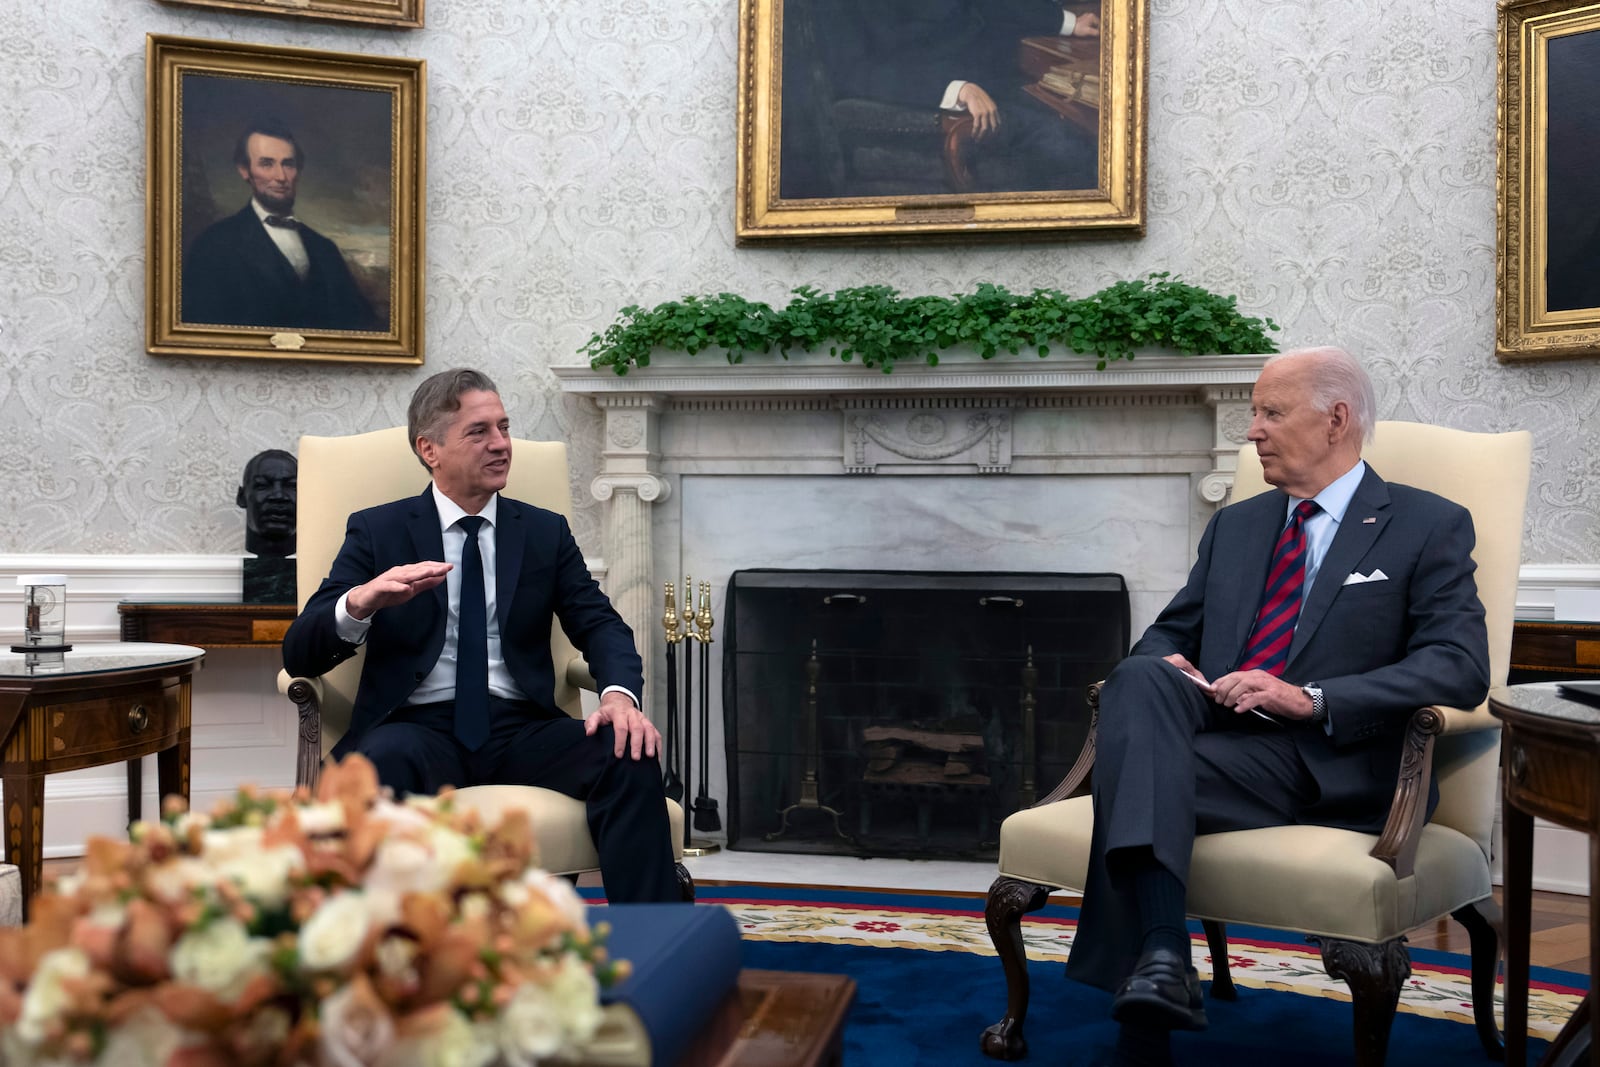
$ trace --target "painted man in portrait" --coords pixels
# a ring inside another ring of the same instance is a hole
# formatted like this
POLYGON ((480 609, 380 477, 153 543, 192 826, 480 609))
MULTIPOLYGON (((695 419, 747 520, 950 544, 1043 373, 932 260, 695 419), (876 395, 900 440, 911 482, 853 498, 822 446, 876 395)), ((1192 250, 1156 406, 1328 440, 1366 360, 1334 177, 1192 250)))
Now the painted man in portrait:
POLYGON ((270 327, 292 330, 378 331, 386 328, 361 292, 338 245, 294 216, 296 193, 306 157, 294 134, 280 121, 262 118, 247 125, 235 146, 233 166, 250 191, 250 200, 236 213, 212 224, 196 238, 183 259, 180 319, 188 323, 270 327))
POLYGON ((1093 70, 1092 113, 1098 113, 1099 4, 1063 6, 1058 0, 882 0, 869 4, 824 0, 804 0, 794 22, 794 55, 786 43, 785 109, 799 102, 788 87, 809 71, 807 107, 786 111, 786 122, 810 121, 822 127, 812 160, 794 139, 785 139, 784 195, 842 196, 959 191, 981 193, 1090 189, 1097 188, 1098 137, 1044 102, 1053 94, 1037 90, 1043 71, 1023 68, 1023 39, 1052 40, 1063 70, 1075 65, 1093 70), (948 121, 970 118, 970 127, 959 134, 959 180, 939 174, 948 121), (925 115, 932 138, 925 160, 902 150, 909 143, 904 133, 925 115))

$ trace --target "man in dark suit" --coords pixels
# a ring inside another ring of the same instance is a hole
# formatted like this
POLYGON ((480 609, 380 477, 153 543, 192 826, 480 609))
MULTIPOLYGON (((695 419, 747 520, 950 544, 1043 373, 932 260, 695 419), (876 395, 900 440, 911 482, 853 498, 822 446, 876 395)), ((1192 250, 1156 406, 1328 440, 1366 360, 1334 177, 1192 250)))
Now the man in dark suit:
POLYGON ((358 751, 373 761, 381 782, 401 794, 486 783, 538 785, 585 800, 608 898, 614 902, 679 900, 659 761, 660 732, 638 711, 643 669, 631 631, 590 576, 564 517, 502 496, 512 458, 508 418, 492 381, 477 371, 459 368, 431 376, 414 392, 407 421, 414 450, 434 480, 421 495, 354 513, 330 574, 291 626, 283 643, 285 668, 293 675, 317 677, 367 647, 350 728, 332 752, 335 757, 358 751), (553 617, 582 653, 602 690, 598 708, 580 722, 555 706, 550 636, 553 617))
POLYGON ((1254 387, 1250 431, 1272 491, 1219 510, 1207 527, 1186 585, 1109 676, 1102 691, 1094 781, 1095 816, 1089 878, 1068 974, 1114 992, 1113 1015, 1123 1024, 1116 1057, 1120 1063, 1167 1063, 1169 1030, 1203 1028, 1206 1022, 1185 923, 1186 879, 1195 834, 1275 825, 1322 824, 1375 832, 1383 824, 1396 779, 1404 725, 1415 708, 1431 704, 1476 707, 1488 690, 1486 623, 1474 580, 1472 521, 1466 509, 1433 494, 1386 482, 1359 457, 1374 424, 1374 393, 1363 368, 1344 351, 1325 347, 1288 353, 1268 361, 1254 387))
POLYGON ((1073 11, 1051 0, 890 0, 886 3, 840 4, 833 25, 820 30, 836 97, 856 97, 916 108, 970 114, 975 147, 970 160, 977 192, 1091 189, 1097 185, 1096 141, 1026 93, 1019 52, 1023 37, 1099 37, 1099 10, 1073 11))
POLYGON ((234 149, 234 163, 239 174, 252 191, 251 201, 238 212, 211 225, 198 236, 183 257, 179 318, 187 323, 274 327, 292 330, 376 331, 386 329, 358 287, 336 243, 311 229, 293 215, 298 179, 306 158, 290 130, 273 119, 249 124, 234 149))

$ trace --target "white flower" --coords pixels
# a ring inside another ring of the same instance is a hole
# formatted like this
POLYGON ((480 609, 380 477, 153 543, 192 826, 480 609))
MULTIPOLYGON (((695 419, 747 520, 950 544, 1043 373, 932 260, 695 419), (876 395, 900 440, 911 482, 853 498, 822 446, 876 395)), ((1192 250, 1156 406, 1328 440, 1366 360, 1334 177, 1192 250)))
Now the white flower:
POLYGON ((260 854, 264 830, 258 826, 244 825, 220 830, 206 830, 202 836, 202 852, 207 862, 215 866, 242 859, 249 859, 260 854))
POLYGON ((487 1067, 496 1061, 497 1051, 490 1024, 474 1024, 453 1007, 443 1018, 442 1024, 414 1037, 397 1041, 377 1062, 377 1067, 487 1067))
POLYGON ((319 1044, 327 1067, 371 1067, 393 1043, 396 1024, 381 1001, 364 982, 342 985, 320 1003, 319 1044))
POLYGON ((65 981, 86 977, 90 971, 90 959, 81 949, 61 947, 42 956, 26 989, 14 1033, 26 1044, 35 1046, 45 1039, 50 1025, 70 1002, 64 986, 65 981))
POLYGON ((213 873, 204 861, 191 856, 180 856, 151 868, 145 873, 145 884, 150 895, 159 902, 174 903, 190 896, 195 887, 211 885, 214 880, 213 873))
MULTIPOLYGON (((558 913, 570 928, 576 931, 587 931, 587 905, 570 881, 537 868, 530 868, 523 876, 522 883, 526 888, 541 895, 558 913)), ((514 906, 522 902, 515 901, 514 906)))
POLYGON ((107 1041, 99 1057, 99 1063, 121 1067, 165 1067, 178 1049, 185 1044, 186 1032, 174 1026, 155 1007, 146 1007, 136 1012, 107 1034, 107 1041))
POLYGON ((325 836, 344 829, 346 825, 344 805, 336 803, 312 803, 295 808, 295 814, 300 829, 309 836, 325 836))
POLYGON ((236 883, 246 898, 265 908, 276 909, 286 902, 290 890, 289 879, 304 866, 304 858, 299 848, 292 845, 281 845, 257 853, 250 857, 233 859, 218 866, 216 872, 218 878, 236 883))
POLYGON ((252 938, 243 923, 234 918, 221 918, 185 932, 173 946, 169 958, 172 975, 178 981, 208 991, 226 1002, 236 999, 251 979, 267 971, 271 945, 266 939, 252 938))
POLYGON ((601 1022, 597 983, 592 974, 580 959, 569 954, 564 957, 551 978, 546 983, 526 983, 517 988, 498 1019, 500 1049, 509 1067, 535 1067, 543 1059, 572 1048, 574 1044, 591 1038, 601 1022))
POLYGON ((410 797, 405 804, 397 804, 391 801, 381 801, 375 804, 370 813, 371 818, 389 827, 391 831, 415 831, 411 836, 424 836, 436 822, 432 811, 410 802, 410 797))
POLYGON ((332 896, 317 909, 301 928, 298 941, 301 967, 309 971, 328 971, 341 969, 350 963, 366 938, 373 917, 365 894, 347 889, 332 896))

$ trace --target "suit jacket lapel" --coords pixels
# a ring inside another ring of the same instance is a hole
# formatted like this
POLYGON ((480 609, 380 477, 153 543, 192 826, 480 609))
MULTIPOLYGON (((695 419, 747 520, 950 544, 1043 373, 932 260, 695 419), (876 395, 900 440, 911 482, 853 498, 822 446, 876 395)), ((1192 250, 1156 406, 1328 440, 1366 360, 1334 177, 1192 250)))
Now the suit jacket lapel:
MULTIPOLYGON (((445 559, 438 510, 433 497, 431 483, 415 500, 415 505, 407 522, 415 557, 418 561, 429 560, 441 561, 445 559)), ((430 590, 439 609, 447 618, 448 612, 448 583, 442 582, 430 590)))
POLYGON ((1307 597, 1291 644, 1286 670, 1314 634, 1353 569, 1368 552, 1391 518, 1386 483, 1368 466, 1321 564, 1314 583, 1307 597))
POLYGON ((1242 654, 1260 607, 1274 548, 1287 518, 1287 497, 1280 490, 1264 494, 1261 514, 1246 527, 1231 553, 1231 564, 1237 568, 1237 580, 1233 587, 1238 590, 1239 603, 1234 613, 1236 630, 1233 645, 1242 654))
POLYGON ((496 538, 496 613, 501 635, 507 634, 509 610, 521 571, 525 541, 520 512, 511 506, 505 497, 501 496, 497 505, 496 538))

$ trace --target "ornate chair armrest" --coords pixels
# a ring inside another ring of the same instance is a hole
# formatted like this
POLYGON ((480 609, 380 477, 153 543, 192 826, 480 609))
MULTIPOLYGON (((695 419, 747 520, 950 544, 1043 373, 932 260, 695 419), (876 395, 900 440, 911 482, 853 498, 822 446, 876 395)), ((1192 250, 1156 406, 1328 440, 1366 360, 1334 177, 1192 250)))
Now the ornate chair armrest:
POLYGON ((1399 878, 1409 877, 1413 872, 1421 833, 1426 820, 1426 807, 1431 777, 1434 740, 1444 729, 1444 716, 1439 708, 1430 706, 1418 709, 1409 720, 1403 744, 1402 759, 1388 819, 1378 841, 1369 854, 1390 866, 1399 878))
POLYGON ((1090 725, 1084 744, 1075 763, 1059 785, 1034 806, 1040 806, 1068 798, 1076 793, 1092 770, 1095 754, 1095 735, 1098 721, 1100 692, 1103 683, 1098 681, 1089 685, 1086 690, 1086 702, 1090 710, 1090 725))
POLYGON ((295 677, 281 670, 278 676, 278 689, 297 706, 299 729, 296 764, 296 786, 314 790, 319 779, 322 758, 321 745, 321 708, 323 696, 323 685, 320 678, 295 677))
POLYGON ((590 670, 585 657, 576 654, 566 665, 565 676, 567 683, 577 688, 592 692, 598 692, 598 685, 590 670))

